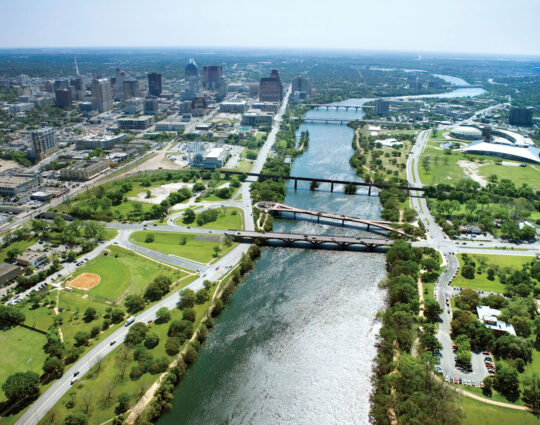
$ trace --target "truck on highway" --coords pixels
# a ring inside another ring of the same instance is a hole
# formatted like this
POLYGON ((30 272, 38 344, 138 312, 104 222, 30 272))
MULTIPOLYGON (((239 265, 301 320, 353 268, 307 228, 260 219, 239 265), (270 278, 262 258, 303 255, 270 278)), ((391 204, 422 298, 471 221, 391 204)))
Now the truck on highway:
POLYGON ((125 324, 126 327, 130 325, 135 321, 135 318, 136 317, 132 316, 128 318, 125 324))

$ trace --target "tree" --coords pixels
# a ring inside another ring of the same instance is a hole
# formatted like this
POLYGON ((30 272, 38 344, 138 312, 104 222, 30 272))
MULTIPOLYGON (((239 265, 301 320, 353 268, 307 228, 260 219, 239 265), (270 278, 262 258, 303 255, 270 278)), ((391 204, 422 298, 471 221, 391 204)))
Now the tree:
POLYGON ((133 347, 143 342, 148 331, 148 327, 142 322, 138 322, 133 324, 129 330, 126 336, 124 341, 126 345, 133 347))
POLYGON ((493 380, 490 376, 486 376, 482 381, 484 385, 483 390, 484 395, 488 395, 492 393, 493 380))
POLYGON ((76 415, 68 415, 65 420, 65 425, 87 425, 88 421, 87 417, 84 413, 80 413, 76 415))
POLYGON ((118 404, 115 409, 115 415, 119 415, 126 412, 128 410, 130 398, 128 394, 124 392, 125 393, 121 393, 118 397, 118 404))
POLYGON ((535 373, 530 381, 530 384, 524 387, 523 392, 522 399, 527 406, 533 409, 540 409, 540 378, 535 373))
POLYGON ((117 308, 116 308, 112 310, 111 309, 110 315, 111 321, 114 323, 119 323, 124 320, 125 314, 121 309, 117 308))
POLYGON ((196 315, 195 311, 191 308, 187 308, 183 310, 183 314, 182 317, 183 319, 191 322, 195 322, 196 316, 196 315))
POLYGON ((3 391, 8 400, 12 403, 22 400, 31 400, 39 395, 39 377, 36 373, 29 371, 25 372, 20 372, 10 375, 6 380, 2 386, 3 391))
POLYGON ((153 233, 149 233, 146 235, 145 242, 146 243, 150 243, 154 242, 155 237, 153 233))
POLYGON ((156 333, 152 332, 147 334, 144 340, 144 346, 148 348, 148 349, 152 349, 156 347, 159 343, 160 340, 158 335, 156 333))
POLYGON ((77 346, 87 345, 90 338, 90 334, 88 332, 80 331, 74 335, 74 338, 77 346))
POLYGON ((194 347, 190 344, 188 344, 186 348, 186 351, 184 355, 184 360, 188 365, 193 363, 196 360, 197 356, 197 352, 194 347))
POLYGON ((475 311, 476 307, 480 303, 480 298, 479 294, 475 291, 469 288, 464 288, 455 298, 456 306, 462 310, 466 310, 475 311))
POLYGON ((171 314, 169 310, 165 307, 161 307, 156 313, 156 323, 159 324, 166 323, 170 321, 171 319, 171 314))
POLYGON ((196 217, 196 215, 194 211, 190 208, 189 208, 185 210, 183 216, 183 223, 188 224, 190 224, 194 222, 196 217))
POLYGON ((180 292, 180 300, 178 304, 178 309, 190 308, 194 307, 196 299, 196 296, 192 289, 185 289, 180 292))
POLYGON ((196 294, 196 303, 198 304, 202 304, 209 300, 209 295, 207 289, 203 288, 202 288, 198 290, 196 294))
POLYGON ((491 281, 494 281, 495 277, 495 270, 491 268, 489 268, 487 272, 487 279, 491 281))
POLYGON ((189 321, 185 320, 173 320, 170 325, 168 332, 168 336, 173 337, 178 337, 182 336, 186 339, 190 339, 193 334, 193 323, 189 321))
POLYGON ((96 317, 97 313, 96 309, 93 307, 88 307, 85 311, 83 318, 84 321, 88 323, 89 322, 93 321, 96 317))
POLYGON ((519 397, 520 393, 519 384, 519 380, 517 371, 513 368, 508 368, 502 367, 497 370, 494 379, 494 383, 493 387, 503 395, 510 401, 516 401, 519 397))
POLYGON ((13 306, 5 305, 0 305, 0 329, 8 329, 18 324, 24 323, 25 319, 25 315, 18 309, 13 306))
POLYGON ((165 347, 167 354, 172 355, 170 356, 175 355, 179 353, 181 344, 179 338, 173 337, 169 337, 166 342, 165 347))
POLYGON ((132 294, 133 295, 129 295, 126 297, 125 304, 126 308, 129 313, 134 313, 143 310, 145 306, 145 302, 144 298, 140 295, 132 294))
POLYGON ((424 314, 427 320, 433 323, 438 321, 439 320, 439 316, 442 312, 443 311, 438 302, 434 300, 430 299, 425 299, 424 302, 424 314))
POLYGON ((469 264, 465 264, 467 265, 464 265, 461 271, 462 276, 468 279, 474 279, 475 273, 475 269, 474 265, 469 264))
POLYGON ((43 367, 44 372, 52 378, 58 378, 63 375, 64 367, 64 363, 59 358, 54 356, 49 356, 45 361, 43 367))

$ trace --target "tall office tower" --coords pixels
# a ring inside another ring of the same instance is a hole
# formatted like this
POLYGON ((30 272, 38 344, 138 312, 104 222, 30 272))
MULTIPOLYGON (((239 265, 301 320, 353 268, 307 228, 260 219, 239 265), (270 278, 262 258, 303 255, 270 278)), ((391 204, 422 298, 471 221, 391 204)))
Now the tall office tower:
POLYGON ((148 97, 144 99, 144 113, 147 114, 158 114, 159 112, 159 103, 157 98, 155 97, 148 97))
POLYGON ((133 78, 129 78, 124 80, 123 84, 124 90, 124 100, 126 100, 134 97, 138 97, 138 81, 133 78))
POLYGON ((149 96, 160 96, 162 92, 161 74, 155 73, 149 73, 147 77, 148 77, 148 92, 149 96))
POLYGON ((55 90, 55 95, 56 99, 55 106, 61 108, 70 108, 72 105, 72 93, 70 89, 67 89, 63 88, 61 89, 55 90))
POLYGON ((188 63, 185 67, 185 74, 186 90, 184 95, 184 99, 190 100, 198 96, 200 92, 200 82, 199 69, 195 61, 191 58, 188 63))
POLYGON ((526 126, 532 126, 533 108, 531 107, 518 107, 510 109, 509 118, 509 125, 526 126))
POLYGON ((120 101, 124 100, 124 81, 127 77, 127 73, 120 68, 117 68, 115 74, 115 88, 114 99, 120 101))
POLYGON ((296 76, 292 81, 292 85, 291 90, 294 94, 295 91, 302 92, 304 92, 309 95, 311 91, 311 89, 310 84, 308 79, 303 77, 304 76, 296 76))
POLYGON ((76 91, 83 91, 84 89, 84 84, 83 77, 79 76, 70 80, 70 85, 74 87, 76 91))
POLYGON ((217 99, 219 101, 223 100, 227 96, 228 90, 228 86, 225 79, 223 77, 218 81, 216 89, 218 90, 217 99))
POLYGON ((270 77, 261 78, 259 86, 259 100, 267 102, 280 102, 283 98, 283 87, 280 78, 278 70, 272 70, 270 77))
POLYGON ((31 131, 32 152, 34 159, 40 160, 48 156, 57 149, 57 140, 54 128, 50 127, 43 127, 36 130, 31 131))
POLYGON ((377 99, 375 103, 374 111, 375 115, 385 115, 389 113, 389 107, 390 103, 388 101, 381 99, 377 99))
POLYGON ((97 79, 92 81, 91 90, 93 98, 94 106, 100 113, 106 111, 111 110, 113 106, 113 98, 112 89, 109 79, 97 79))
POLYGON ((208 66, 203 66, 203 86, 208 89, 212 89, 213 90, 218 88, 220 81, 223 76, 222 69, 222 65, 212 65, 208 66))
POLYGON ((67 79, 59 79, 55 80, 53 84, 53 88, 56 92, 56 90, 64 89, 68 89, 69 87, 70 80, 66 78, 67 79))

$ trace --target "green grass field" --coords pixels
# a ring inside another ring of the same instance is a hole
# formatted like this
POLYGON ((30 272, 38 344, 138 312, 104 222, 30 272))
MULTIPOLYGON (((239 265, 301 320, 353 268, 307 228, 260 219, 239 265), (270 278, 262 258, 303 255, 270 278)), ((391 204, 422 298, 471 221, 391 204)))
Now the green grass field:
MULTIPOLYGON (((462 254, 458 254, 458 259, 460 263, 460 271, 452 283, 452 286, 504 293, 505 287, 500 281, 496 273, 494 281, 487 280, 487 272, 480 274, 476 273, 474 279, 467 279, 462 276, 461 272, 464 262, 463 264, 462 254)), ((481 254, 469 254, 475 261, 477 265, 476 268, 478 271, 479 260, 485 260, 487 265, 486 270, 492 266, 497 266, 501 268, 521 269, 521 265, 528 263, 534 259, 534 257, 526 256, 487 255, 481 254)))
POLYGON ((165 274, 171 276, 175 281, 187 276, 187 274, 147 259, 131 251, 115 246, 109 246, 110 254, 106 255, 104 253, 78 269, 73 278, 83 273, 95 273, 101 275, 101 282, 95 287, 88 291, 89 298, 101 300, 108 302, 117 303, 124 298, 126 295, 143 292, 148 283, 159 274, 165 274))
POLYGON ((218 240, 212 241, 196 240, 202 236, 207 237, 213 235, 202 235, 186 233, 150 231, 139 231, 133 233, 130 238, 133 243, 169 255, 173 255, 195 261, 201 263, 209 263, 216 259, 213 255, 215 246, 219 246, 221 250, 219 254, 221 256, 225 254, 238 244, 232 243, 230 247, 227 247, 224 242, 218 240), (144 242, 148 233, 154 234, 154 242, 148 243, 144 242), (185 245, 181 244, 185 237, 185 245))
POLYGON ((540 418, 530 413, 486 404, 476 400, 466 397, 461 397, 461 403, 465 417, 462 422, 463 425, 536 425, 540 425, 540 418))
POLYGON ((118 229, 108 228, 106 229, 105 230, 105 235, 104 240, 109 241, 115 238, 118 234, 118 229))
POLYGON ((252 169, 254 162, 246 160, 242 160, 238 162, 238 163, 233 169, 234 171, 245 172, 250 172, 252 169))
MULTIPOLYGON (((518 187, 525 183, 536 190, 540 190, 540 168, 536 165, 530 164, 526 164, 526 167, 497 164, 495 161, 490 161, 489 165, 482 166, 479 170, 480 174, 485 177, 489 177, 491 175, 497 175, 501 179, 508 179, 514 182, 514 184, 518 187)), ((505 163, 521 164, 519 162, 515 161, 504 160, 505 163)))
MULTIPOLYGON (((223 207, 218 209, 220 214, 217 220, 203 225, 202 228, 207 228, 239 230, 243 230, 243 226, 244 218, 242 209, 234 207, 223 207)), ((185 225, 182 220, 182 218, 175 219, 175 224, 181 225, 185 225)), ((196 221, 192 225, 192 227, 198 227, 196 221)))

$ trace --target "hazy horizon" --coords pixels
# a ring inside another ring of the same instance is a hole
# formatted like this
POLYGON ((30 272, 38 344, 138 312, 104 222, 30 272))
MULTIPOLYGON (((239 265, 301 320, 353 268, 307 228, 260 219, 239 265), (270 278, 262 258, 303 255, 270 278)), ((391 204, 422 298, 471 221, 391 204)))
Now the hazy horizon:
POLYGON ((335 0, 332 4, 302 0, 278 0, 263 3, 244 0, 221 2, 214 0, 202 0, 196 3, 183 0, 135 0, 128 2, 117 0, 97 0, 90 2, 59 0, 22 0, 5 4, 0 19, 0 49, 111 48, 132 48, 317 50, 372 51, 403 53, 423 53, 540 56, 540 29, 537 24, 540 13, 540 2, 521 0, 510 2, 499 0, 457 0, 450 4, 442 4, 428 0, 415 0, 407 3, 397 0, 388 0, 382 4, 365 4, 351 0, 335 0))

